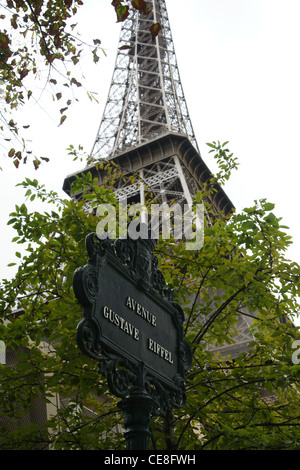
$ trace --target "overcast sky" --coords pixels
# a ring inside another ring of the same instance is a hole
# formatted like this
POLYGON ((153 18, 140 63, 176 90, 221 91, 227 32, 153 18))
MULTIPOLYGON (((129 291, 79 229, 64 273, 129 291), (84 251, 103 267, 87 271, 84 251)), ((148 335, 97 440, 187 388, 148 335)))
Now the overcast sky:
MULTIPOLYGON (((228 195, 238 210, 252 205, 255 199, 265 198, 276 204, 275 214, 284 218, 282 223, 290 227, 290 233, 294 238, 294 244, 289 253, 289 257, 300 263, 300 239, 298 209, 299 153, 300 68, 299 63, 300 30, 299 26, 300 10, 299 0, 223 0, 166 0, 181 78, 191 119, 203 159, 213 171, 214 165, 206 143, 214 140, 229 141, 229 147, 239 159, 240 169, 235 173, 225 189, 228 195)), ((57 127, 59 116, 44 93, 41 106, 31 105, 27 110, 31 125, 30 130, 36 152, 52 160, 36 171, 28 163, 16 170, 8 160, 0 160, 3 170, 0 174, 1 208, 1 277, 10 276, 13 268, 6 268, 7 263, 15 261, 14 253, 20 248, 9 241, 16 234, 6 225, 11 211, 23 202, 23 190, 14 188, 25 176, 37 178, 50 189, 61 190, 65 176, 82 168, 82 164, 72 162, 65 149, 70 145, 83 145, 87 151, 91 150, 103 112, 113 71, 121 26, 115 22, 115 14, 110 0, 87 0, 78 18, 83 39, 101 38, 107 56, 102 56, 97 65, 85 66, 86 87, 98 94, 99 105, 92 103, 85 97, 73 107, 63 126, 57 127)))

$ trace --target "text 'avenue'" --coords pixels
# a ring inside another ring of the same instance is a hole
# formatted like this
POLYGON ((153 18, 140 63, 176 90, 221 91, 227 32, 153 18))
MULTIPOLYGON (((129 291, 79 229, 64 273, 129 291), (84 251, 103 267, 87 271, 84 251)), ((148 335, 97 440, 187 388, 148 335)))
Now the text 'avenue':
MULTIPOLYGON (((128 321, 107 306, 103 306, 103 315, 105 319, 131 337, 136 341, 140 341, 140 330, 128 321)), ((173 364, 173 360, 172 353, 152 339, 148 337, 147 342, 147 349, 156 355, 170 364, 173 364)), ((126 306, 137 313, 141 317, 153 326, 156 326, 156 317, 152 314, 146 309, 129 297, 128 297, 126 301, 126 306)))

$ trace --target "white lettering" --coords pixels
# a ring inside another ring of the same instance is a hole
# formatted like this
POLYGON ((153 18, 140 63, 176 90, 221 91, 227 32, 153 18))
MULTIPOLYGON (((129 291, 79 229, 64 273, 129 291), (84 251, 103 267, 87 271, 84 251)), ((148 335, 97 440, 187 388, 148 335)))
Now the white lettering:
POLYGON ((127 297, 125 305, 133 311, 137 313, 140 317, 144 319, 153 326, 157 326, 156 320, 156 316, 154 315, 147 309, 136 301, 130 297, 127 297))
POLYGON ((156 464, 157 465, 163 465, 163 464, 167 465, 178 464, 178 465, 183 464, 196 464, 196 459, 195 455, 190 456, 188 455, 177 455, 169 454, 165 455, 159 454, 155 454, 157 455, 150 455, 148 458, 148 463, 152 465, 156 464))
POLYGON ((107 457, 104 458, 104 464, 107 465, 118 465, 129 466, 129 465, 133 468, 135 468, 138 462, 139 457, 130 457, 132 456, 126 457, 120 457, 113 454, 111 456, 107 457))
POLYGON ((124 332, 124 325, 125 321, 121 316, 120 319, 121 323, 120 327, 124 332))
POLYGON ((4 341, 0 340, 0 364, 4 365, 5 363, 6 365, 6 346, 4 341))
POLYGON ((300 363, 300 358, 299 360, 300 352, 300 341, 298 340, 297 340, 293 342, 292 347, 294 349, 299 348, 293 353, 292 358, 292 363, 295 365, 299 365, 300 363))
POLYGON ((103 313, 105 318, 108 318, 109 316, 109 311, 108 307, 105 306, 104 309, 103 313))
POLYGON ((112 239, 116 239, 116 211, 114 207, 110 204, 102 204, 97 207, 97 216, 102 217, 106 214, 106 215, 103 219, 99 221, 96 228, 96 232, 98 237, 103 240, 108 238, 112 239))
POLYGON ((118 327, 123 331, 132 337, 134 340, 139 341, 139 330, 130 323, 126 321, 126 320, 116 313, 111 309, 110 309, 106 306, 104 306, 103 311, 103 316, 117 327, 118 327))
POLYGON ((167 350, 163 347, 150 338, 148 338, 148 349, 165 360, 171 364, 175 363, 173 361, 171 352, 167 350))

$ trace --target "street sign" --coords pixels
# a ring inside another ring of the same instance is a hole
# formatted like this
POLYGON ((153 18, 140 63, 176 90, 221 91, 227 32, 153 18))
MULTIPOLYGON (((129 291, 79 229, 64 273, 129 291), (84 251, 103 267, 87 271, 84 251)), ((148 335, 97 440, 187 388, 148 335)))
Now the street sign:
POLYGON ((75 295, 83 307, 83 318, 77 329, 77 342, 82 351, 99 362, 99 371, 107 377, 109 386, 112 393, 122 398, 126 397, 133 386, 147 391, 156 401, 160 410, 170 406, 182 407, 185 403, 184 375, 191 365, 191 353, 190 348, 183 335, 183 312, 179 305, 172 300, 171 291, 166 288, 164 278, 158 268, 158 261, 153 252, 156 240, 146 239, 120 239, 115 242, 100 239, 96 234, 91 234, 85 239, 89 260, 87 265, 79 268, 74 273, 73 284, 75 295))

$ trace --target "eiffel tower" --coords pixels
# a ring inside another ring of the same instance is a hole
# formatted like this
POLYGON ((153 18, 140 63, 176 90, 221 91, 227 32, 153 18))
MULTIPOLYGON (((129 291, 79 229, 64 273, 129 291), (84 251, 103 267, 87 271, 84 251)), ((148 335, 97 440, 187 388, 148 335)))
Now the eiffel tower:
MULTIPOLYGON (((102 176, 96 169, 94 162, 104 159, 112 160, 120 165, 125 172, 138 172, 143 183, 161 200, 167 203, 170 199, 190 204, 197 192, 211 178, 211 173, 201 157, 189 114, 180 78, 165 0, 151 0, 152 13, 147 15, 131 8, 131 13, 122 26, 115 66, 107 101, 91 154, 92 160, 83 171, 91 172, 101 180, 102 176), (157 22, 161 24, 162 30, 154 40, 149 26, 157 22)), ((140 184, 123 187, 121 182, 116 191, 116 197, 142 202, 142 188, 140 184)), ((211 203, 216 210, 224 210, 226 214, 232 210, 233 206, 223 189, 219 188, 211 203)), ((65 179, 63 188, 69 195, 72 182, 75 177, 74 173, 65 179)))
MULTIPOLYGON (((165 0, 151 0, 146 4, 152 7, 151 15, 147 15, 132 8, 129 16, 122 25, 114 71, 105 108, 91 153, 92 159, 83 170, 66 177, 63 187, 64 191, 70 195, 71 185, 77 175, 89 172, 101 182, 105 176, 95 163, 102 159, 111 160, 121 167, 125 174, 139 174, 139 182, 130 184, 120 180, 115 189, 115 194, 118 200, 126 198, 128 203, 135 202, 144 203, 145 187, 155 196, 155 201, 159 203, 177 202, 181 204, 192 204, 197 193, 211 179, 211 173, 201 156, 192 125, 180 78, 165 0), (162 29, 157 37, 153 38, 149 27, 158 21, 162 29)), ((219 185, 209 201, 213 210, 217 212, 222 211, 228 215, 235 207, 219 185)), ((239 336, 236 343, 223 353, 234 355, 245 349, 249 341, 249 325, 242 319, 238 328, 239 336)), ((80 200, 81 194, 72 194, 73 199, 80 200)))

